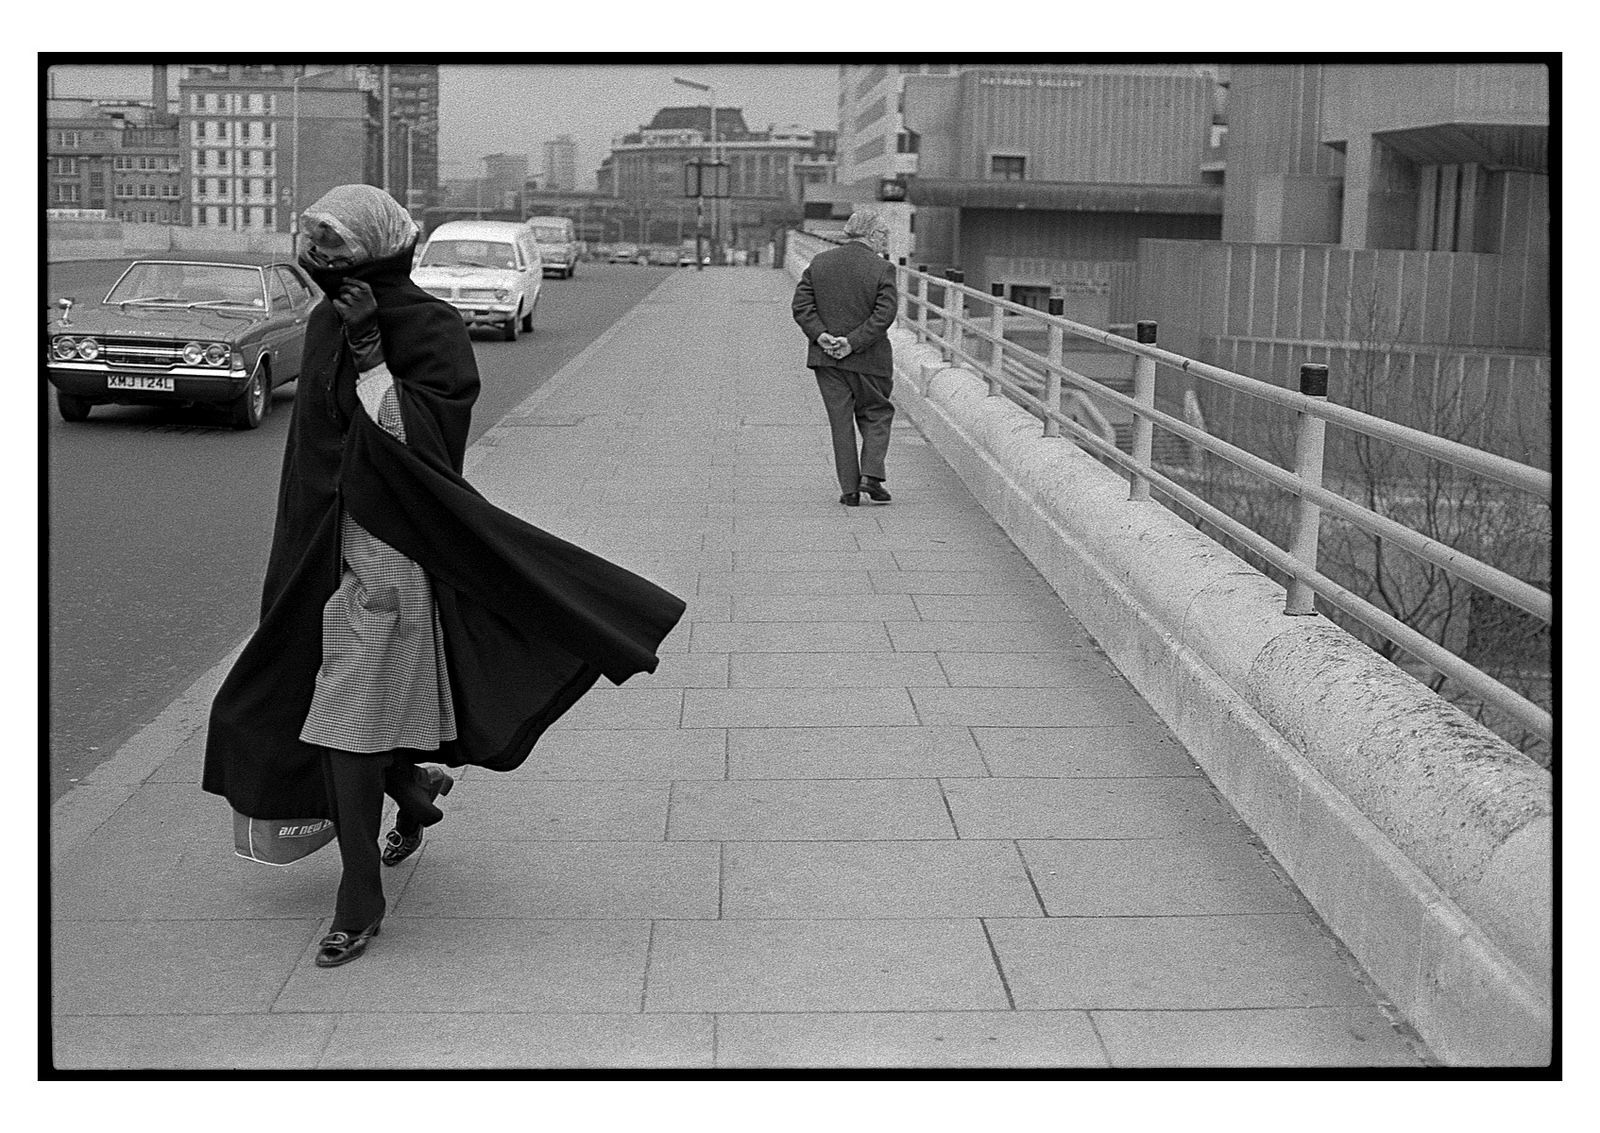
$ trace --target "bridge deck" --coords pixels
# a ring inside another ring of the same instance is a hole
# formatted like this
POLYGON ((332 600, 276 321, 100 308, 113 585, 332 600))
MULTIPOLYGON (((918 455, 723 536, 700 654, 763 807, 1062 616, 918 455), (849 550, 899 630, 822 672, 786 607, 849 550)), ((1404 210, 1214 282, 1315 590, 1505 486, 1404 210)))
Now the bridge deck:
POLYGON ((419 855, 386 875, 390 907, 383 934, 360 962, 328 972, 310 962, 330 909, 339 863, 331 849, 281 871, 231 858, 227 808, 197 789, 205 700, 221 671, 193 690, 149 766, 114 760, 79 800, 109 797, 104 820, 82 821, 55 879, 55 1054, 59 1067, 1050 1067, 1419 1065, 1426 1057, 1176 741, 915 429, 897 424, 889 459, 892 506, 839 507, 820 402, 787 307, 792 281, 781 271, 681 271, 484 439, 467 475, 502 507, 653 577, 690 603, 655 675, 591 692, 512 775, 468 770, 419 855))

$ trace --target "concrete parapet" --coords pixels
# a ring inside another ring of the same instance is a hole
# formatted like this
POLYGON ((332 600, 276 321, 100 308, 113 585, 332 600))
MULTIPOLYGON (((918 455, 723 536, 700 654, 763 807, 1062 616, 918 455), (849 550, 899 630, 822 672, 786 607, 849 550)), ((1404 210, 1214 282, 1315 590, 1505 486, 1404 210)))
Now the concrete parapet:
POLYGON ((1156 502, 1129 502, 1127 481, 1065 440, 1043 438, 1040 422, 1004 397, 988 397, 987 383, 898 328, 890 333, 896 349, 896 399, 1268 846, 1320 914, 1443 1060, 1458 1065, 1543 1065, 1551 1058, 1552 790, 1547 772, 1321 616, 1286 617, 1283 589, 1156 502))

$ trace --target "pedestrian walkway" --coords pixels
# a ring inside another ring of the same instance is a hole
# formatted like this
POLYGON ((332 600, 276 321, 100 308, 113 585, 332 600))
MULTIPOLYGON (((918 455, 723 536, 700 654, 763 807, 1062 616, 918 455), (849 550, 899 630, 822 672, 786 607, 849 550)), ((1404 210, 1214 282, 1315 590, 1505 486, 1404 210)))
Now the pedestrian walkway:
POLYGON ((654 579, 689 602, 654 675, 594 689, 510 775, 468 768, 417 856, 386 874, 389 914, 369 954, 345 968, 315 968, 315 940, 327 930, 339 865, 331 848, 285 870, 234 858, 226 803, 198 790, 205 704, 221 668, 58 809, 52 945, 55 1065, 62 1068, 885 1068, 1422 1065, 1425 1055, 1230 808, 947 466, 902 418, 889 449, 890 506, 840 507, 822 406, 789 310, 791 278, 754 268, 677 273, 474 447, 467 476, 498 505, 654 579))

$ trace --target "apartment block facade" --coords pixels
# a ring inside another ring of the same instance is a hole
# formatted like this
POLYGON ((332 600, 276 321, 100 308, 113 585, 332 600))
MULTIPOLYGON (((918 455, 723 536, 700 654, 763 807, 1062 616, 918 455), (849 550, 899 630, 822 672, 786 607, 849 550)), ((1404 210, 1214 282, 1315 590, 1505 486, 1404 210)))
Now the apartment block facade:
POLYGON ((46 109, 46 209, 102 211, 107 219, 165 224, 182 222, 182 163, 177 126, 152 103, 126 100, 48 99, 46 109))
POLYGON ((571 193, 576 190, 577 167, 576 144, 571 134, 564 134, 544 143, 543 177, 541 188, 549 192, 571 193))

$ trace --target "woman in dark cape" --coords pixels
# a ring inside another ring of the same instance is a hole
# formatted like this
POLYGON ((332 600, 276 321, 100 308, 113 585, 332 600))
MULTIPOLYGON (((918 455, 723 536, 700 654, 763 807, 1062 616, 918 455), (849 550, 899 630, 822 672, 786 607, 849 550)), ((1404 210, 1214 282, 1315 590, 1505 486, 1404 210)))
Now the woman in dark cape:
POLYGON ((384 792, 396 798, 401 813, 380 860, 393 865, 416 849, 424 826, 442 817, 434 801, 453 781, 436 764, 512 770, 523 762, 542 733, 602 676, 616 684, 657 666, 656 650, 686 608, 682 601, 648 581, 493 507, 460 476, 478 381, 470 339, 456 311, 409 280, 417 226, 392 197, 368 185, 338 187, 304 212, 304 265, 327 297, 310 314, 258 625, 212 705, 202 786, 253 819, 333 818, 344 866, 332 930, 322 941, 316 963, 329 967, 359 956, 378 931, 384 910, 377 844, 384 792))

